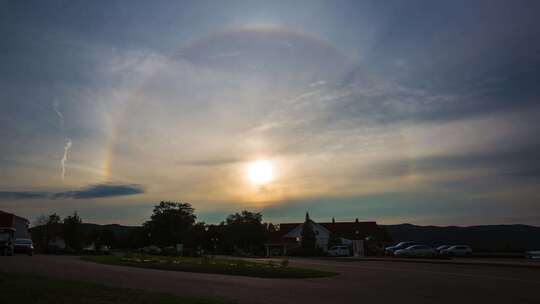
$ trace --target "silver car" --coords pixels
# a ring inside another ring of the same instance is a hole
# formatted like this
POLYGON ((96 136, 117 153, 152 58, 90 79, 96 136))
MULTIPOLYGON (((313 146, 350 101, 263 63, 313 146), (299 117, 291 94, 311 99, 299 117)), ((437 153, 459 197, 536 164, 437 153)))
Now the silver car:
POLYGON ((418 257, 432 257, 436 255, 437 254, 436 250, 429 246, 425 245, 414 245, 403 249, 401 249, 394 252, 395 257, 396 256, 418 257))
POLYGON ((470 246, 466 245, 454 245, 442 251, 443 254, 450 256, 468 256, 472 255, 472 250, 470 246))

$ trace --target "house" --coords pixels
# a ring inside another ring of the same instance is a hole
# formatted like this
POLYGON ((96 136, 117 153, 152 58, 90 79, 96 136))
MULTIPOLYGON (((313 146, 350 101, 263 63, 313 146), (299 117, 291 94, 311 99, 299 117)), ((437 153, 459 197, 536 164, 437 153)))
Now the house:
POLYGON ((29 227, 30 222, 26 219, 13 214, 2 211, 0 211, 0 227, 9 227, 15 229, 15 238, 30 238, 29 227))
POLYGON ((378 226, 375 221, 360 221, 357 219, 352 222, 336 222, 333 217, 331 222, 317 223, 310 218, 307 212, 304 223, 283 223, 279 225, 279 229, 268 233, 265 245, 267 256, 276 255, 287 255, 293 252, 300 247, 303 229, 306 225, 310 225, 315 235, 316 241, 316 246, 326 253, 331 242, 352 246, 353 242, 358 240, 365 241, 372 254, 376 252, 378 248, 384 248, 384 245, 392 241, 383 227, 378 226))

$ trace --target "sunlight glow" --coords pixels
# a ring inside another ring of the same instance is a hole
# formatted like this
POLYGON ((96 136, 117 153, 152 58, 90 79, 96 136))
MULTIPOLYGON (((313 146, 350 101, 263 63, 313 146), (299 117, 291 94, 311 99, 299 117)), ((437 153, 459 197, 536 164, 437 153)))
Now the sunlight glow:
POLYGON ((273 179, 273 166, 271 162, 267 160, 260 160, 252 163, 248 166, 248 177, 251 182, 256 185, 264 185, 270 183, 273 179))

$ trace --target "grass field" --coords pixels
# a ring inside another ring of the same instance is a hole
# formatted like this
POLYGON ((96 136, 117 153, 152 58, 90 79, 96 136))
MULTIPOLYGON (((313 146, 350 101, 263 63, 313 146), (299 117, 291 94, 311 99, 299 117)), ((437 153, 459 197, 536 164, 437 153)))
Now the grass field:
POLYGON ((310 269, 290 267, 277 263, 261 263, 242 260, 224 259, 218 259, 203 257, 175 257, 155 256, 139 254, 129 254, 123 257, 115 256, 85 256, 81 259, 88 261, 107 264, 157 269, 165 270, 191 272, 249 276, 253 277, 272 278, 307 278, 326 277, 338 274, 336 273, 310 269))
POLYGON ((21 303, 44 304, 48 303, 61 304, 110 304, 114 303, 139 304, 151 304, 155 303, 164 304, 223 304, 223 301, 210 299, 203 299, 183 298, 168 294, 131 289, 108 287, 96 284, 56 279, 45 277, 16 273, 0 273, 0 303, 21 303))

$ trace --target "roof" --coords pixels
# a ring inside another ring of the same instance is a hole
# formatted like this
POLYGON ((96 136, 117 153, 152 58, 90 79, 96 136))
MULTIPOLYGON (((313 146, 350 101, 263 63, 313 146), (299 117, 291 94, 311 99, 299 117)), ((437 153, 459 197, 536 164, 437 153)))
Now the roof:
POLYGON ((323 226, 329 230, 333 233, 340 237, 348 239, 364 239, 369 236, 376 237, 379 232, 379 228, 376 222, 372 221, 368 221, 364 222, 352 222, 318 223, 323 226))
POLYGON ((0 210, 0 227, 10 227, 14 226, 16 218, 17 220, 21 220, 26 222, 29 223, 29 221, 25 218, 21 217, 11 213, 5 212, 0 210))
POLYGON ((14 215, 10 213, 5 213, 7 212, 0 211, 0 227, 13 227, 14 225, 14 215))
MULTIPOLYGON (((389 238, 383 227, 379 227, 375 221, 355 221, 353 222, 332 222, 316 223, 327 229, 338 237, 341 237, 347 239, 364 239, 368 237, 374 237, 375 239, 385 241, 389 239, 389 238)), ((294 229, 303 224, 304 223, 283 223, 279 225, 279 230, 274 233, 270 233, 268 236, 268 243, 278 243, 289 242, 288 238, 284 238, 284 236, 294 229)))
POLYGON ((266 234, 267 239, 266 243, 269 244, 296 244, 297 242, 295 238, 285 237, 286 234, 294 228, 297 226, 293 226, 295 227, 291 227, 291 229, 285 229, 287 230, 280 228, 281 229, 275 231, 269 232, 266 234))

